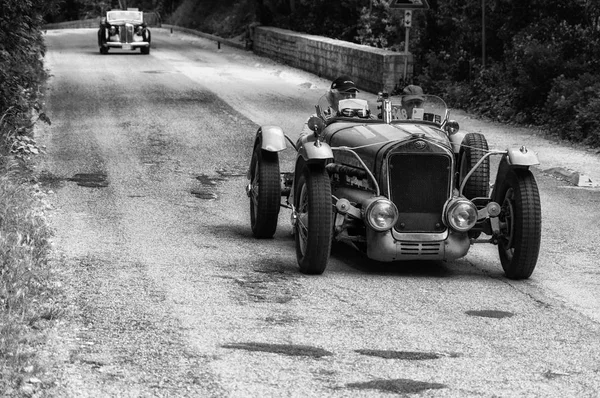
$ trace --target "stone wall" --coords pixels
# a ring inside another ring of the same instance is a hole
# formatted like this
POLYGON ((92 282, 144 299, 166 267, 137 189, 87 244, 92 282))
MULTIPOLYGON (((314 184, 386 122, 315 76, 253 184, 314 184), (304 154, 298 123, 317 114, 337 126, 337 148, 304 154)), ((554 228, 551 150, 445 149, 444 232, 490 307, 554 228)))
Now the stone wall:
POLYGON ((313 73, 326 78, 331 79, 343 74, 351 76, 361 89, 375 93, 383 90, 390 91, 403 82, 405 65, 407 66, 407 75, 411 76, 413 64, 412 54, 394 52, 323 37, 299 33, 277 28, 258 26, 253 29, 252 36, 253 40, 252 49, 256 53, 313 73))

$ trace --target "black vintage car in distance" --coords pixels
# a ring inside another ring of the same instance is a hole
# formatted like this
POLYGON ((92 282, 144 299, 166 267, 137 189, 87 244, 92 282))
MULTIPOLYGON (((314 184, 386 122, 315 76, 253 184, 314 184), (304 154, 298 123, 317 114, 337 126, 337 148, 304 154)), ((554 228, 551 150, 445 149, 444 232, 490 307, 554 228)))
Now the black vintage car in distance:
POLYGON ((151 33, 144 21, 144 17, 143 13, 137 9, 129 9, 125 10, 114 10, 108 11, 105 18, 102 18, 98 32, 98 45, 101 54, 107 54, 110 48, 120 48, 124 50, 135 50, 139 48, 142 54, 149 54, 151 45, 151 33))

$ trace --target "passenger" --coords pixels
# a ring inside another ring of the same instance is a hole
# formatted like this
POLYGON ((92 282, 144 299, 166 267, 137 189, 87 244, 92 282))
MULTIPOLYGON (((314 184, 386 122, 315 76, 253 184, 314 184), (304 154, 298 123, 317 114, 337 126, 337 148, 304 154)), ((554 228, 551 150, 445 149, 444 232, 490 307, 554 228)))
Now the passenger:
MULTIPOLYGON (((402 111, 401 119, 412 119, 415 113, 415 109, 421 109, 424 101, 424 93, 421 87, 416 85, 408 85, 403 89, 402 96, 402 111)), ((422 115, 420 118, 422 119, 422 115)))

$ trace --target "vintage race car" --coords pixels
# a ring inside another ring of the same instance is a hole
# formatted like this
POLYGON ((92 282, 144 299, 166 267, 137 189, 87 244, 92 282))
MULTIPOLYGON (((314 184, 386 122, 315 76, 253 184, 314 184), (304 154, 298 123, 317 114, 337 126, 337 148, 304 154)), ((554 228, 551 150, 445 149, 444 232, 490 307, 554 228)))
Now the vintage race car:
POLYGON ((151 45, 151 33, 143 19, 143 12, 135 10, 130 9, 126 10, 116 10, 108 11, 105 18, 102 18, 98 32, 98 45, 101 54, 107 54, 110 48, 120 48, 124 50, 135 50, 139 48, 142 54, 149 54, 151 45))
POLYGON ((499 151, 490 149, 483 134, 461 132, 457 122, 451 120, 444 100, 434 96, 424 96, 422 105, 410 112, 406 111, 402 98, 380 93, 377 107, 380 111, 376 117, 371 115, 367 101, 357 99, 341 100, 337 114, 328 115, 325 96, 317 107, 317 114, 308 120, 309 132, 294 142, 278 126, 261 126, 256 133, 246 189, 250 199, 251 229, 256 238, 272 238, 276 230, 280 207, 290 209, 298 263, 301 272, 308 274, 323 274, 328 262, 332 241, 346 242, 375 260, 385 262, 408 260, 453 260, 465 256, 473 243, 485 242, 497 245, 501 264, 509 279, 524 279, 530 277, 537 263, 541 234, 541 207, 537 183, 529 167, 539 164, 536 154, 524 147, 499 151), (280 173, 278 153, 288 147, 297 151, 293 172, 280 173), (490 186, 490 159, 493 155, 500 158, 497 174, 490 186))

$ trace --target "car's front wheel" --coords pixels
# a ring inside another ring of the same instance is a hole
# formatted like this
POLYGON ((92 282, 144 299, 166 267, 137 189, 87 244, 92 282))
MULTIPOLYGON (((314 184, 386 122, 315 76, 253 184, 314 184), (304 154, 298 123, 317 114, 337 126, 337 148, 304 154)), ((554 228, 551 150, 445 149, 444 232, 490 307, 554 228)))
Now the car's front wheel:
POLYGON ((140 47, 141 54, 146 54, 144 55, 150 54, 150 50, 151 36, 150 30, 146 30, 148 29, 144 30, 142 36, 143 40, 149 43, 148 47, 140 47))
POLYGON ((501 212, 499 216, 500 228, 500 235, 498 241, 499 254, 502 266, 508 278, 517 280, 529 278, 533 272, 538 259, 541 237, 541 207, 539 193, 536 181, 530 170, 526 169, 516 169, 510 171, 500 187, 501 212))
POLYGON ((279 166, 278 153, 262 150, 258 144, 254 150, 252 157, 250 169, 250 185, 249 192, 250 202, 251 224, 253 235, 258 238, 272 238, 276 231, 281 201, 281 193, 280 170, 279 166))
POLYGON ((332 225, 333 219, 330 179, 324 165, 305 165, 295 185, 295 221, 294 225, 296 252, 298 264, 301 272, 307 274, 322 274, 326 268, 330 254, 333 231, 332 225))

